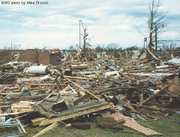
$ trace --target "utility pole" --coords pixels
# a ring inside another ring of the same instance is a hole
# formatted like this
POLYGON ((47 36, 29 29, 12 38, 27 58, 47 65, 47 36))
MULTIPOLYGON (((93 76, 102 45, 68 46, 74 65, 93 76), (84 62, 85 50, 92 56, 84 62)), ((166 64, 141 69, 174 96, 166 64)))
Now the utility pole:
POLYGON ((84 36, 83 41, 84 39, 83 46, 83 52, 85 56, 86 54, 86 27, 84 30, 84 36))
POLYGON ((79 47, 81 47, 81 20, 79 20, 79 47))
POLYGON ((147 37, 145 37, 144 40, 144 49, 147 49, 147 37))

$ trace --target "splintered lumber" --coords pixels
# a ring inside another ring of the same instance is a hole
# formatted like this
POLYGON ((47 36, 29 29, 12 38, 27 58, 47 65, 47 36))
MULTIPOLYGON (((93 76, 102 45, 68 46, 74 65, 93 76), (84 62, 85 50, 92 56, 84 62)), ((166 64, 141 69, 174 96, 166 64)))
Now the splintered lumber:
POLYGON ((57 121, 55 122, 44 129, 32 137, 37 137, 52 129, 57 127, 61 124, 57 121))
POLYGON ((76 72, 72 72, 72 75, 84 75, 93 74, 97 74, 98 75, 100 73, 105 72, 102 70, 98 71, 86 71, 76 72))
POLYGON ((25 102, 18 102, 11 105, 11 110, 14 112, 25 112, 32 109, 32 107, 29 103, 25 102))
POLYGON ((163 90, 169 86, 170 85, 167 85, 163 87, 163 88, 152 95, 141 103, 141 105, 142 105, 147 102, 151 99, 155 97, 155 96, 161 92, 163 91, 161 90, 163 90))
POLYGON ((31 120, 31 124, 34 126, 38 126, 42 121, 46 119, 47 118, 41 117, 34 119, 31 120))
POLYGON ((28 115, 26 114, 24 114, 20 116, 17 116, 11 120, 13 120, 18 119, 24 117, 28 115))
POLYGON ((86 105, 86 104, 81 106, 66 110, 62 111, 62 113, 57 117, 49 119, 47 119, 41 122, 39 126, 43 126, 48 125, 57 121, 68 120, 66 119, 74 118, 78 116, 80 116, 88 114, 99 111, 111 108, 113 108, 113 104, 111 103, 106 102, 102 101, 103 102, 97 102, 90 104, 86 105))
POLYGON ((149 62, 153 60, 153 58, 149 58, 151 59, 147 59, 140 61, 140 64, 144 64, 149 62))
POLYGON ((74 103, 74 105, 76 105, 83 100, 90 96, 90 94, 87 94, 86 92, 86 94, 73 101, 74 103))
MULTIPOLYGON (((49 94, 46 98, 50 98, 52 95, 56 93, 56 91, 53 91, 53 92, 49 94)), ((67 86, 62 90, 64 91, 70 88, 68 87, 70 86, 67 86)))
POLYGON ((2 93, 0 94, 4 96, 5 95, 10 95, 8 94, 13 95, 18 95, 22 93, 23 92, 4 92, 6 93, 2 93))
POLYGON ((167 108, 156 108, 152 106, 142 105, 132 104, 131 102, 131 105, 137 107, 146 108, 152 110, 160 111, 163 112, 174 113, 174 111, 167 108))
POLYGON ((120 87, 108 88, 101 90, 98 91, 99 95, 101 93, 112 91, 115 92, 118 88, 119 90, 122 89, 120 90, 125 89, 135 89, 142 88, 146 88, 150 86, 154 86, 157 84, 152 84, 154 85, 144 85, 146 86, 142 85, 140 85, 125 87, 120 87))
MULTIPOLYGON (((91 95, 87 93, 81 96, 77 99, 73 101, 75 106, 76 104, 77 106, 77 104, 90 96, 91 95)), ((95 94, 95 93, 94 92, 94 94, 95 94)))
POLYGON ((89 68, 90 65, 86 57, 85 56, 86 63, 89 68))
POLYGON ((2 105, 4 106, 0 105, 0 108, 10 108, 12 106, 10 105, 2 105))
POLYGON ((84 69, 88 67, 88 65, 86 64, 81 64, 79 65, 71 65, 72 69, 84 69))
POLYGON ((102 99, 98 97, 89 91, 85 89, 79 85, 70 80, 70 79, 67 78, 65 79, 72 83, 86 92, 94 97, 99 100, 103 100, 102 99))
POLYGON ((77 79, 84 80, 88 80, 90 78, 77 77, 72 76, 68 76, 64 75, 64 79, 65 78, 77 79))
MULTIPOLYGON (((46 98, 50 98, 52 95, 56 93, 55 89, 54 91, 47 96, 46 97, 46 98)), ((64 91, 70 88, 68 87, 70 86, 67 86, 62 90, 64 91)), ((38 104, 39 104, 44 101, 42 100, 37 103, 38 104)), ((58 94, 57 93, 57 95, 58 95, 58 94)))
POLYGON ((52 84, 48 83, 50 84, 46 83, 48 84, 28 84, 31 86, 52 86, 65 87, 68 85, 64 84, 52 84))
POLYGON ((121 87, 116 87, 114 88, 108 88, 98 91, 99 94, 105 92, 109 91, 113 91, 119 89, 121 87))
POLYGON ((36 100, 40 100, 47 96, 49 94, 43 93, 45 94, 41 94, 32 96, 19 96, 15 98, 11 98, 10 100, 16 99, 14 100, 18 101, 25 101, 36 100))
POLYGON ((152 129, 154 128, 146 124, 139 122, 138 121, 139 124, 152 129))
MULTIPOLYGON (((19 75, 21 76, 22 74, 21 72, 0 72, 0 74, 6 74, 19 75)), ((26 73, 26 74, 23 73, 23 75, 28 76, 35 76, 35 74, 26 73)))
POLYGON ((141 119, 147 122, 148 121, 137 114, 136 116, 141 119))
POLYGON ((31 110, 27 110, 22 112, 18 112, 8 113, 0 114, 0 117, 7 116, 18 115, 26 113, 34 112, 34 110, 32 108, 31 110))

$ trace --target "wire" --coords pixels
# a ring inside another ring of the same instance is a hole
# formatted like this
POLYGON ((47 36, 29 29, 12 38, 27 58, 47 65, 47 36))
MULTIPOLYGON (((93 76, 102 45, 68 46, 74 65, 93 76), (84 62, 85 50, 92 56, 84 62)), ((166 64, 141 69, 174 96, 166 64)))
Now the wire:
POLYGON ((147 37, 147 36, 140 32, 141 31, 137 28, 136 23, 135 25, 133 21, 133 23, 134 25, 136 29, 137 29, 139 33, 145 37, 147 37))

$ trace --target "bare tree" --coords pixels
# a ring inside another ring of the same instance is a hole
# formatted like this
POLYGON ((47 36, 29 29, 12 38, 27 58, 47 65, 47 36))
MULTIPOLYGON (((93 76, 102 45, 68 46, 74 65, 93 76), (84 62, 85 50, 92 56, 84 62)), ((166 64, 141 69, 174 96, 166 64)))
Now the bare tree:
POLYGON ((87 28, 85 28, 83 27, 84 32, 83 39, 83 51, 84 55, 86 55, 87 43, 87 38, 88 40, 87 36, 88 38, 87 28))
POLYGON ((83 34, 79 34, 83 36, 83 44, 82 48, 79 44, 78 46, 79 50, 80 48, 82 52, 83 51, 84 56, 86 56, 87 51, 92 45, 88 42, 86 41, 91 39, 88 38, 89 35, 87 31, 87 28, 84 28, 83 22, 81 21, 82 26, 83 30, 83 34))
POLYGON ((106 46, 107 51, 114 52, 119 48, 119 45, 116 43, 111 43, 106 46))
POLYGON ((162 4, 161 0, 152 0, 152 1, 149 6, 150 14, 150 16, 147 23, 148 23, 148 26, 150 31, 149 36, 149 43, 148 47, 151 51, 152 47, 155 47, 156 52, 157 50, 158 36, 167 31, 167 30, 164 29, 168 26, 169 22, 169 20, 165 19, 166 15, 167 15, 167 11, 161 10, 160 11, 160 6, 161 8, 162 4))

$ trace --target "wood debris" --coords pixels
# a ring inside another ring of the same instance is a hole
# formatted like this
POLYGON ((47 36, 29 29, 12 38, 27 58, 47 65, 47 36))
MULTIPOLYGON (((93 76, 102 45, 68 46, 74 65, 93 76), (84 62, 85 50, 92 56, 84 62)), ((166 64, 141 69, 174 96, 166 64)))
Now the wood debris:
MULTIPOLYGON (((18 61, 6 63, 1 65, 0 80, 0 123, 5 121, 7 116, 16 117, 22 119, 24 118, 29 119, 29 123, 23 123, 33 126, 47 126, 45 129, 33 136, 36 137, 50 130, 59 126, 64 120, 72 120, 83 116, 87 116, 91 119, 101 117, 106 114, 107 110, 110 111, 109 116, 114 118, 120 124, 134 129, 138 132, 148 136, 151 135, 161 135, 164 133, 159 133, 151 129, 142 126, 133 118, 122 115, 126 112, 128 114, 137 114, 137 118, 147 121, 139 115, 139 114, 146 110, 153 113, 166 115, 176 113, 170 109, 180 101, 180 86, 179 82, 180 72, 177 64, 177 60, 166 61, 166 65, 158 65, 163 63, 159 59, 152 57, 140 57, 145 54, 140 54, 136 59, 132 59, 133 52, 127 52, 125 56, 115 56, 112 54, 102 54, 102 56, 88 53, 88 57, 84 58, 80 54, 72 53, 69 56, 61 54, 65 58, 55 65, 50 64, 40 65, 29 62, 24 62, 18 61)), ((122 129, 120 125, 118 129, 122 129)), ((121 55, 125 55, 123 52, 121 55)), ((144 126, 148 126, 146 123, 144 126)))

